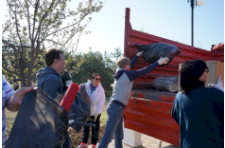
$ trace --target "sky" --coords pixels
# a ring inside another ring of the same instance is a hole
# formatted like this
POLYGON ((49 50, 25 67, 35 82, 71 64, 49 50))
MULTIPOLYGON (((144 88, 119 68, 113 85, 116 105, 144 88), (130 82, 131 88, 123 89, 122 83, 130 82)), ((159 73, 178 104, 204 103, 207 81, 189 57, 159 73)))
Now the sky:
MULTIPOLYGON (((148 33, 168 39, 189 45, 191 45, 191 10, 190 3, 187 2, 187 0, 107 0, 100 12, 93 15, 93 19, 91 23, 87 29, 91 30, 91 34, 80 37, 82 38, 78 47, 78 51, 87 52, 90 46, 93 51, 99 51, 103 52, 105 50, 113 52, 115 48, 120 48, 123 52, 124 44, 125 13, 125 8, 130 8, 130 22, 133 29, 138 30, 143 30, 148 33)), ((205 4, 200 7, 198 6, 194 8, 194 46, 201 48, 205 50, 211 50, 212 44, 224 43, 224 0, 205 0, 205 4)))
MULTIPOLYGON (((147 33, 151 34, 188 45, 191 45, 191 10, 190 3, 185 0, 107 0, 104 5, 101 11, 92 15, 92 20, 86 29, 91 31, 91 34, 86 35, 82 35, 76 52, 88 52, 91 46, 92 51, 100 51, 102 54, 104 51, 113 52, 115 48, 120 48, 123 53, 124 43, 125 15, 125 9, 130 7, 130 21, 131 25, 134 30, 142 30, 147 33)), ((205 0, 204 4, 200 7, 195 5, 194 12, 194 46, 206 50, 211 50, 212 44, 224 43, 224 0, 205 0)), ((71 8, 76 8, 78 3, 74 0, 72 0, 71 8)), ((4 12, 6 8, 2 8, 2 12, 4 12)))

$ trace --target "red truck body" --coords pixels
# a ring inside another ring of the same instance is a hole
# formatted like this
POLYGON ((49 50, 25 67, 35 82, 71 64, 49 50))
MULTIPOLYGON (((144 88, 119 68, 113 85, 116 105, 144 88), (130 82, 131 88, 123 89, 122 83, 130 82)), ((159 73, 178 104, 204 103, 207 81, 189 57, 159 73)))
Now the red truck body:
MULTIPOLYGON (((133 45, 135 44, 144 45, 161 42, 174 45, 181 49, 182 53, 175 57, 169 65, 165 66, 160 66, 148 74, 145 75, 134 81, 133 89, 130 97, 129 102, 124 112, 124 122, 125 128, 131 129, 138 132, 148 135, 152 136, 175 145, 179 146, 179 126, 171 116, 171 111, 173 103, 176 93, 166 92, 159 92, 155 91, 153 85, 153 81, 156 77, 160 76, 167 77, 174 76, 178 76, 178 68, 180 63, 184 63, 186 60, 190 60, 201 59, 207 61, 212 60, 216 60, 224 62, 224 46, 215 50, 208 51, 173 41, 160 37, 138 31, 132 29, 129 19, 130 19, 130 9, 126 7, 125 28, 124 52, 124 56, 129 57, 131 60, 139 50, 133 45)), ((141 68, 149 65, 141 56, 137 61, 133 70, 141 68)))

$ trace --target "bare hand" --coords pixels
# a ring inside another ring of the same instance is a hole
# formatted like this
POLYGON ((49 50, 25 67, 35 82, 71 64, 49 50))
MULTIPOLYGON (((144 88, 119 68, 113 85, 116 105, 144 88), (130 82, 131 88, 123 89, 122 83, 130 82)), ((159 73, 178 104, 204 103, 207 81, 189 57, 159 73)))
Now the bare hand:
POLYGON ((169 58, 167 57, 162 58, 162 56, 158 61, 159 65, 167 64, 169 62, 169 58))
POLYGON ((20 105, 21 104, 26 93, 32 91, 34 88, 34 86, 30 86, 32 87, 22 87, 22 88, 17 90, 14 94, 13 96, 13 100, 18 104, 20 105))
POLYGON ((212 83, 209 83, 208 86, 210 87, 214 87, 224 92, 223 81, 221 78, 221 76, 218 76, 216 84, 212 83))
POLYGON ((95 123, 97 119, 99 114, 98 113, 94 115, 94 121, 95 123))
POLYGON ((26 93, 32 91, 34 88, 34 86, 30 86, 32 87, 22 87, 22 88, 17 90, 10 98, 11 99, 8 99, 6 106, 10 111, 18 111, 21 104, 23 100, 26 93))

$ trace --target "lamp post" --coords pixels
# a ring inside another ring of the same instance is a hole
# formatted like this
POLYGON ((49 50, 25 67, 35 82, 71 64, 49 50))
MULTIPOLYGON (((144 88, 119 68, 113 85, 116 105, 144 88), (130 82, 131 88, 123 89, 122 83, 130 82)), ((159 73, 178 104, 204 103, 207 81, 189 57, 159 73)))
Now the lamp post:
POLYGON ((191 45, 194 46, 193 40, 194 38, 194 24, 193 26, 194 20, 194 8, 195 4, 197 6, 202 6, 204 4, 204 0, 189 0, 187 1, 191 3, 191 5, 190 5, 192 10, 191 15, 191 45))

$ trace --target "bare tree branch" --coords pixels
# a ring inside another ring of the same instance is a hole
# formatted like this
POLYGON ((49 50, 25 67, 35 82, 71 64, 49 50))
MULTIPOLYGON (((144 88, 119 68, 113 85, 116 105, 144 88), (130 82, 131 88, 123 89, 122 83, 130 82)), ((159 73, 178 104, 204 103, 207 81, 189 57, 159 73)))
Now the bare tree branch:
POLYGON ((43 40, 47 38, 47 37, 60 31, 71 27, 81 22, 83 20, 80 20, 80 21, 73 24, 67 26, 59 29, 45 36, 44 39, 43 38, 41 42, 43 42, 43 40))
MULTIPOLYGON (((18 22, 17 15, 16 11, 13 10, 11 6, 10 7, 10 8, 13 13, 15 17, 15 22, 17 35, 20 41, 21 45, 21 49, 24 49, 22 47, 23 45, 19 32, 18 26, 18 22)), ((16 9, 16 8, 15 7, 15 9, 16 9)), ((23 50, 22 51, 23 53, 23 50)))
POLYGON ((28 3, 29 2, 25 1, 27 10, 28 15, 27 13, 28 17, 27 15, 28 26, 29 32, 28 30, 29 34, 29 38, 31 39, 31 29, 30 25, 31 27, 30 20, 30 16, 28 3))
POLYGON ((8 69, 6 66, 2 65, 3 68, 10 73, 12 73, 18 76, 20 76, 19 73, 18 73, 15 71, 8 69))
POLYGON ((49 39, 45 39, 44 41, 50 41, 54 43, 62 46, 66 44, 61 44, 53 40, 49 39))
POLYGON ((34 36, 35 26, 36 18, 35 18, 37 13, 39 4, 39 0, 37 0, 35 4, 34 14, 33 19, 33 27, 32 38, 32 42, 35 41, 34 36))
POLYGON ((40 30, 42 25, 43 20, 48 16, 48 14, 52 12, 53 11, 54 3, 55 5, 55 0, 52 0, 52 2, 45 14, 43 15, 39 24, 39 25, 38 29, 36 33, 35 39, 36 41, 37 36, 40 34, 40 30))
MULTIPOLYGON (((10 46, 9 47, 11 47, 13 49, 14 52, 13 53, 16 61, 16 65, 20 72, 20 74, 23 74, 21 73, 22 70, 21 70, 21 67, 19 66, 19 62, 18 62, 18 54, 17 54, 17 51, 14 45, 6 41, 6 40, 2 39, 3 43, 4 43, 10 46)), ((21 76, 21 75, 20 76, 21 76)))

